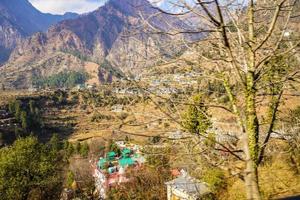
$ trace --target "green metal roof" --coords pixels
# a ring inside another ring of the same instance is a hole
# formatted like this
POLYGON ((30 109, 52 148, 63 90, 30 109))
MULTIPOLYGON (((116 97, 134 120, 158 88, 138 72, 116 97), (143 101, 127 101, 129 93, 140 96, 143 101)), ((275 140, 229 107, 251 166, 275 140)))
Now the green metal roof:
POLYGON ((114 151, 110 151, 112 152, 108 152, 107 155, 107 156, 109 160, 113 160, 115 158, 116 154, 114 151))
POLYGON ((116 153, 113 151, 111 151, 106 154, 109 156, 116 156, 116 153))
POLYGON ((130 149, 126 148, 125 147, 122 151, 122 156, 124 157, 128 157, 130 155, 131 151, 130 149))
POLYGON ((104 166, 107 161, 107 159, 103 158, 99 160, 97 164, 99 168, 103 169, 104 166))
POLYGON ((132 158, 123 158, 119 160, 119 164, 123 167, 133 165, 134 164, 134 160, 133 162, 132 158))
POLYGON ((124 148, 122 151, 122 153, 131 153, 131 150, 127 148, 124 148))

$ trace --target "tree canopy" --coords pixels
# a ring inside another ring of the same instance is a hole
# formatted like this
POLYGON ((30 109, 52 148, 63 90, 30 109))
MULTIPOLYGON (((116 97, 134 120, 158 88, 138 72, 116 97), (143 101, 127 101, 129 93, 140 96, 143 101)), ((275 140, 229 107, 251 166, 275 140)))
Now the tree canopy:
POLYGON ((88 79, 88 74, 84 72, 81 72, 72 71, 68 72, 61 72, 57 74, 52 75, 48 77, 42 78, 37 78, 33 81, 33 85, 40 87, 62 88, 64 87, 69 88, 73 87, 79 84, 84 84, 88 79))
POLYGON ((50 198, 55 196, 55 189, 60 185, 61 181, 58 173, 59 165, 57 161, 58 155, 58 151, 55 149, 51 150, 51 145, 45 145, 38 142, 37 138, 31 136, 26 138, 16 140, 14 144, 10 147, 0 149, 0 195, 2 200, 13 200, 26 199, 35 192, 42 196, 50 198))

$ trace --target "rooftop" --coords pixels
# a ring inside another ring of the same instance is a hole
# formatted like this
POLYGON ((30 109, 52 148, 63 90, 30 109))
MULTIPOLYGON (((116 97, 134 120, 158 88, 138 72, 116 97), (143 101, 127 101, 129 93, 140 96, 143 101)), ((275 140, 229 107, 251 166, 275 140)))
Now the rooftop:
POLYGON ((197 196, 201 196, 209 193, 210 191, 207 184, 205 183, 195 179, 187 175, 185 176, 181 176, 164 184, 169 185, 174 188, 186 193, 190 195, 197 196))
POLYGON ((134 164, 134 160, 131 158, 123 158, 119 160, 119 165, 123 167, 130 166, 134 164))

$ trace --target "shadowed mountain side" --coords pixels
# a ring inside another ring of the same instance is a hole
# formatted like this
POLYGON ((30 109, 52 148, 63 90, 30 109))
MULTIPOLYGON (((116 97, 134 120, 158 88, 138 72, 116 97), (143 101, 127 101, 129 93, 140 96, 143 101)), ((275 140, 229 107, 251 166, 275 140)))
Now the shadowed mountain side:
POLYGON ((43 31, 47 30, 50 26, 63 20, 68 19, 74 18, 78 16, 76 13, 67 13, 64 15, 58 15, 46 14, 39 11, 35 8, 26 0, 1 0, 0 3, 0 55, 0 64, 7 60, 10 52, 15 46, 18 43, 23 39, 39 31, 43 31))
POLYGON ((181 51, 183 47, 177 44, 169 41, 181 40, 181 36, 174 36, 159 34, 154 34, 155 31, 161 32, 175 28, 177 29, 189 27, 181 19, 171 16, 163 14, 156 15, 157 11, 147 0, 111 0, 95 11, 77 18, 63 21, 49 28, 46 33, 38 33, 27 39, 16 47, 12 53, 8 62, 3 68, 0 78, 6 87, 27 88, 31 86, 32 76, 48 76, 66 69, 75 71, 82 67, 82 62, 85 61, 93 62, 101 66, 104 61, 108 61, 110 68, 104 70, 113 71, 122 71, 128 74, 138 72, 148 66, 153 65, 158 61, 158 56, 169 58, 181 51), (59 59, 64 61, 68 60, 67 57, 73 56, 79 58, 65 62, 59 63, 54 55, 60 55, 59 59), (147 23, 143 20, 147 18, 147 23), (57 61, 53 63, 53 59, 57 61))

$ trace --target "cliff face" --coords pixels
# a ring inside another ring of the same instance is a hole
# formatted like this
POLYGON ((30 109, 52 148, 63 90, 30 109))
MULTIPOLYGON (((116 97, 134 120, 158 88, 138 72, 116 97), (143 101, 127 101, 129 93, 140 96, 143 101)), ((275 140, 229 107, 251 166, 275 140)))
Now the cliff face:
POLYGON ((64 69, 75 70, 84 67, 84 63, 87 61, 100 65, 99 71, 109 73, 121 70, 126 73, 135 73, 144 69, 144 67, 154 64, 157 60, 157 55, 168 56, 181 49, 177 46, 170 46, 171 42, 179 38, 158 34, 154 34, 154 32, 162 32, 173 27, 179 28, 185 25, 180 19, 161 14, 156 16, 157 10, 146 0, 111 0, 95 11, 77 18, 63 21, 51 27, 44 33, 37 33, 19 44, 12 53, 9 60, 2 69, 2 74, 6 74, 6 77, 0 75, 0 80, 9 87, 25 88, 30 86, 31 79, 33 75, 38 75, 49 76, 64 69), (103 62, 110 62, 110 68, 101 68, 103 62), (59 63, 52 60, 58 57, 64 62, 59 63), (19 82, 25 77, 26 81, 19 82), (75 58, 72 60, 68 59, 71 57, 75 58), (143 19, 147 19, 146 23, 143 19))
POLYGON ((20 42, 23 37, 22 31, 17 27, 13 25, 10 21, 5 18, 0 16, 0 66, 3 61, 7 60, 9 56, 12 49, 17 42, 20 42))
POLYGON ((52 25, 62 20, 67 19, 73 18, 77 17, 77 14, 71 13, 67 13, 64 15, 56 15, 46 14, 42 13, 36 9, 26 0, 1 0, 0 3, 0 64, 7 60, 12 50, 16 44, 21 42, 21 40, 39 31, 44 31, 52 25))

